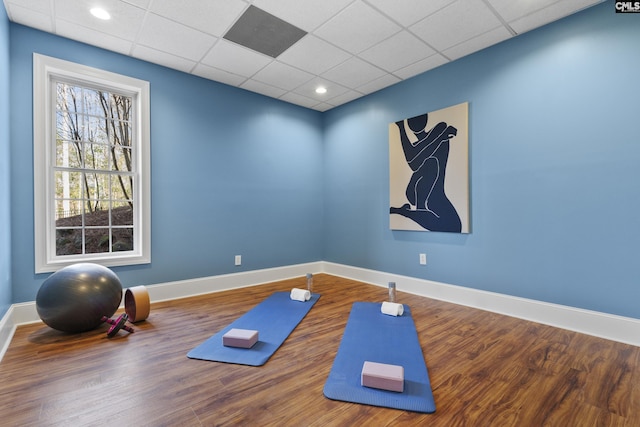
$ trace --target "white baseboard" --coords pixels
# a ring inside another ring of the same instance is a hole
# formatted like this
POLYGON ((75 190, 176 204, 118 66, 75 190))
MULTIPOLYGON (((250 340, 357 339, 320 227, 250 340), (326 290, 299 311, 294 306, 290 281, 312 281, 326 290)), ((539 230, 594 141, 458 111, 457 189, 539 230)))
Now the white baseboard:
POLYGON ((1 361, 13 337, 17 326, 40 321, 35 306, 35 302, 24 303, 14 304, 10 306, 7 312, 0 320, 0 361, 1 361))
MULTIPOLYGON (((389 281, 395 282, 399 291, 493 312, 632 345, 640 346, 640 319, 630 318, 495 293, 405 276, 327 262, 314 262, 289 266, 258 270, 163 283, 147 286, 151 302, 157 302, 176 299, 273 282, 303 276, 307 273, 324 273, 385 287, 389 281)), ((18 325, 40 322, 34 302, 13 304, 0 321, 0 362, 9 344, 18 325)))
MULTIPOLYGON (((158 302, 251 286, 303 276, 307 273, 316 273, 322 270, 322 261, 302 264, 221 275, 150 285, 147 288, 151 302, 158 302)), ((0 320, 0 362, 4 355, 14 334, 16 327, 20 325, 41 322, 37 312, 35 301, 12 305, 7 312, 0 320)))
POLYGON ((312 262, 303 264, 250 271, 171 282, 148 286, 149 297, 152 302, 157 302, 182 298, 233 289, 252 286, 304 276, 308 273, 321 272, 323 262, 312 262))
POLYGON ((506 315, 602 338, 633 345, 640 346, 640 319, 626 317, 523 298, 404 276, 325 262, 323 272, 372 284, 386 287, 389 281, 396 282, 397 290, 417 295, 506 315))
POLYGON ((6 314, 0 319, 0 361, 1 361, 10 343, 15 331, 16 326, 13 324, 12 317, 13 306, 10 306, 6 314))

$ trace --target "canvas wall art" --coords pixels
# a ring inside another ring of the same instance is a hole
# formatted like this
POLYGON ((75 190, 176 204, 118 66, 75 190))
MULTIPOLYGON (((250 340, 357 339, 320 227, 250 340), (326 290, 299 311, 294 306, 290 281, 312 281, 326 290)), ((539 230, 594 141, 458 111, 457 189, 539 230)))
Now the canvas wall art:
POLYGON ((469 184, 468 161, 468 102, 453 106, 389 124, 390 170, 390 228, 396 230, 437 231, 443 232, 469 233, 469 184))

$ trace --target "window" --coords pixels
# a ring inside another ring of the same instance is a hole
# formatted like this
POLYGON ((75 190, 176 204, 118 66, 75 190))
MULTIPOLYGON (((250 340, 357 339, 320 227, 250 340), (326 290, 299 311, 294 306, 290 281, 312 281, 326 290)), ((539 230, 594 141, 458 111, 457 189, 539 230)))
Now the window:
POLYGON ((93 262, 108 266, 150 263, 149 86, 148 82, 36 54, 34 58, 34 193, 35 273, 54 271, 69 264, 80 262, 93 262))

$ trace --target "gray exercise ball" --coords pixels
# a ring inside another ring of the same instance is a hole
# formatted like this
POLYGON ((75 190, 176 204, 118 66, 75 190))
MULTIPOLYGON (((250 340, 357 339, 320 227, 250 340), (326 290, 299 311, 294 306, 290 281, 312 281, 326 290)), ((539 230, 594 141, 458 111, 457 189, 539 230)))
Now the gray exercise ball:
POLYGON ((43 322, 52 328, 61 331, 74 333, 92 330, 101 324, 103 316, 111 317, 117 311, 122 299, 122 286, 120 280, 114 272, 104 266, 92 263, 78 263, 63 268, 52 274, 43 282, 36 296, 36 306, 38 314, 43 322))

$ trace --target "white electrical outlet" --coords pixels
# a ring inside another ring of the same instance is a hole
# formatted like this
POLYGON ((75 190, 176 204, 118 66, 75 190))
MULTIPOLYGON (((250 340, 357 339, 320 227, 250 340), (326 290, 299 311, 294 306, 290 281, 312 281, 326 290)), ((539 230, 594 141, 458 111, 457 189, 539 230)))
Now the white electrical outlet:
POLYGON ((419 259, 420 265, 426 265, 427 263, 426 254, 422 253, 419 255, 419 259))
POLYGON ((236 266, 240 266, 242 261, 241 256, 242 255, 236 255, 235 258, 235 264, 236 266))

